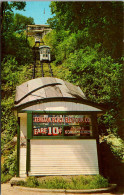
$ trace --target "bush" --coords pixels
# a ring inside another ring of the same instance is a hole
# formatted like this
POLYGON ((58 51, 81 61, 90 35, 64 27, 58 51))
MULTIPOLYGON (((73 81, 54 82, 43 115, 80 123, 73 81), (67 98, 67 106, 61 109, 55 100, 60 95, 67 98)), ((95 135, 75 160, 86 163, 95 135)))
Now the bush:
POLYGON ((91 179, 90 185, 90 189, 101 188, 101 187, 104 188, 108 187, 108 180, 101 176, 102 175, 97 175, 92 181, 91 179))
POLYGON ((108 133, 110 134, 106 136, 102 136, 100 142, 103 143, 101 142, 106 142, 110 147, 112 152, 116 157, 116 158, 120 160, 124 160, 124 140, 121 139, 121 138, 110 133, 108 133))
POLYGON ((52 179, 50 178, 47 179, 42 181, 40 184, 41 189, 42 188, 53 189, 65 189, 66 187, 66 180, 62 179, 64 178, 58 177, 53 177, 52 179))
POLYGON ((18 182, 13 182, 12 185, 22 186, 26 186, 26 182, 24 181, 16 181, 18 182))
POLYGON ((14 100, 16 85, 18 85, 29 79, 30 73, 31 73, 31 69, 28 71, 30 64, 25 64, 25 66, 21 65, 19 65, 15 58, 14 58, 10 55, 9 55, 3 60, 2 65, 2 100, 1 104, 2 108, 2 116, 1 120, 2 124, 1 131, 2 132, 1 137, 1 152, 4 159, 3 168, 2 173, 8 175, 14 176, 16 173, 16 144, 13 140, 13 138, 17 133, 17 129, 18 123, 17 125, 17 120, 12 109, 14 105, 14 100), (29 75, 25 73, 29 72, 29 75))
POLYGON ((1 176, 1 183, 5 183, 11 179, 12 177, 12 175, 8 174, 7 175, 2 173, 1 176))
POLYGON ((16 173, 16 169, 17 165, 16 167, 17 162, 16 157, 16 151, 14 151, 10 154, 9 155, 5 160, 2 168, 2 170, 3 174, 7 174, 11 175, 11 177, 15 175, 16 173))
POLYGON ((35 187, 39 186, 39 183, 36 177, 28 177, 27 180, 26 186, 31 187, 35 187))
POLYGON ((34 177, 28 177, 27 181, 25 182, 17 182, 19 183, 15 185, 21 185, 29 187, 36 187, 44 189, 44 188, 49 189, 90 189, 103 188, 108 187, 108 180, 104 178, 100 175, 95 175, 97 176, 69 176, 65 177, 59 176, 53 177, 55 176, 48 177, 42 177, 38 178, 34 177))

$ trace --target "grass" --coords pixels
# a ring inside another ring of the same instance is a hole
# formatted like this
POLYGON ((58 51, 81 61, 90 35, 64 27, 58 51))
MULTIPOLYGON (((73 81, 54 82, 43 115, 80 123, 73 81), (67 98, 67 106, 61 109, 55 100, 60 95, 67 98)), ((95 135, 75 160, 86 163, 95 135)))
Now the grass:
POLYGON ((21 181, 17 182, 16 185, 22 185, 20 186, 30 187, 46 189, 75 189, 79 190, 84 189, 92 189, 105 188, 109 186, 108 180, 104 178, 100 175, 97 175, 93 176, 56 176, 38 177, 28 177, 26 181, 27 182, 21 181))
POLYGON ((3 174, 2 172, 1 177, 1 184, 4 183, 5 183, 11 179, 12 177, 12 175, 8 174, 3 174))

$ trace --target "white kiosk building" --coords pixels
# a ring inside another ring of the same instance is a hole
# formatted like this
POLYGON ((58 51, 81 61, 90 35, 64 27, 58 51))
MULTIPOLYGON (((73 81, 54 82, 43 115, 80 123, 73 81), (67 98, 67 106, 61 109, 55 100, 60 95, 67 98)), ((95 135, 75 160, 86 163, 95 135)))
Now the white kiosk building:
POLYGON ((96 104, 87 100, 84 94, 80 88, 70 83, 57 78, 49 77, 41 77, 26 82, 16 88, 15 107, 17 114, 19 125, 18 131, 17 154, 17 177, 35 176, 58 175, 88 175, 99 174, 99 166, 98 143, 97 115, 104 111, 96 104))

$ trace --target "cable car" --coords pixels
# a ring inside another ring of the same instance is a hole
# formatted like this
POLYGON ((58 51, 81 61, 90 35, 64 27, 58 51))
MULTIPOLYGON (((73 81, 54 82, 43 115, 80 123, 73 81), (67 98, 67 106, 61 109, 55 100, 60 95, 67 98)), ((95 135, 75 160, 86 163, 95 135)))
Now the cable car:
POLYGON ((40 43, 40 36, 36 36, 35 39, 35 43, 40 43))
POLYGON ((40 61, 51 61, 50 48, 51 47, 47 46, 43 45, 45 46, 41 46, 39 47, 40 57, 40 61))

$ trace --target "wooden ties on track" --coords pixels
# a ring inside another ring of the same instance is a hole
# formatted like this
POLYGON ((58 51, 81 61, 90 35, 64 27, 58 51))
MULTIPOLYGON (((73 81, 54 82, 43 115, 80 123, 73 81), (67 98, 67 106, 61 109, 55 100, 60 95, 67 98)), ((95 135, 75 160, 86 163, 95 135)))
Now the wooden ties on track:
POLYGON ((41 62, 38 60, 34 63, 33 70, 33 79, 40 77, 53 77, 53 73, 52 68, 50 62, 41 62))

